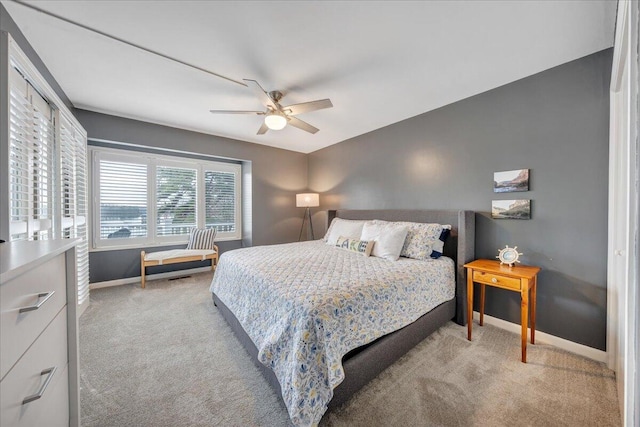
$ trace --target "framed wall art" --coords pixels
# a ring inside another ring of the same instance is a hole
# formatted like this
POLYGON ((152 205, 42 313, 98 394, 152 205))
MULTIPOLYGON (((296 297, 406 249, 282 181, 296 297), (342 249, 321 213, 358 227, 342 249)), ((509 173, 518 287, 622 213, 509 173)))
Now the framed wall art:
POLYGON ((503 171, 494 173, 494 193, 515 192, 529 191, 529 169, 518 169, 520 170, 503 171))
POLYGON ((497 219, 531 219, 531 200, 492 200, 492 218, 497 219))

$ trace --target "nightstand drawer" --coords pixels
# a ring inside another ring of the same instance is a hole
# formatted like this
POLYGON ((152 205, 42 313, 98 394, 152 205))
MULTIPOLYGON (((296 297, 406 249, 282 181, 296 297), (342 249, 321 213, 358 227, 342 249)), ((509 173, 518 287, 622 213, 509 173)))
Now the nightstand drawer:
POLYGON ((516 290, 521 290, 521 280, 516 278, 512 278, 479 271, 473 271, 473 281, 475 282, 482 283, 505 288, 516 290))

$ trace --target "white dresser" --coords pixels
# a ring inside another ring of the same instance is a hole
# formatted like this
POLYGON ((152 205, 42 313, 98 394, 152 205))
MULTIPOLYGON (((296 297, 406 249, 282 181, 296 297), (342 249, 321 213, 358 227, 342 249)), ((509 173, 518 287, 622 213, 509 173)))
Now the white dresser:
POLYGON ((0 244, 0 426, 79 426, 79 384, 76 258, 76 240, 50 240, 46 241, 19 241, 0 244))

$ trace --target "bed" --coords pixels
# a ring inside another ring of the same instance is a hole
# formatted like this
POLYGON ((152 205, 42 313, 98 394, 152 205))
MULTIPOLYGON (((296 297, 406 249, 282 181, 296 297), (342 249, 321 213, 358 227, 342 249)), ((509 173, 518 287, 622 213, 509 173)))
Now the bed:
POLYGON ((443 257, 437 260, 421 261, 402 259, 394 262, 373 257, 367 258, 329 246, 320 241, 247 248, 223 254, 211 286, 214 302, 271 385, 279 391, 295 425, 316 425, 326 410, 342 404, 366 383, 446 322, 452 319, 462 325, 466 324, 466 287, 463 265, 474 258, 475 215, 469 211, 376 210, 329 210, 329 224, 334 217, 355 220, 377 220, 449 224, 453 227, 443 249, 443 257))

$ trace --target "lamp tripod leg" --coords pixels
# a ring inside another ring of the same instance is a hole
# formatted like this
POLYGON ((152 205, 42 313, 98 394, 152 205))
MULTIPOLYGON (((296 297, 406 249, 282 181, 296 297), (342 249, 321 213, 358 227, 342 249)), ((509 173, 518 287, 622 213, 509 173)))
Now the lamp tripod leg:
MULTIPOLYGON (((312 222, 310 211, 310 207, 305 207, 305 212, 303 217, 303 221, 299 235, 299 241, 301 241, 302 236, 303 232, 305 229, 305 223, 308 219, 309 224, 308 227, 310 227, 312 240, 315 240, 314 232, 312 222)), ((308 233, 307 236, 308 238, 308 233)))
POLYGON ((315 240, 314 232, 313 228, 311 215, 310 212, 310 208, 307 208, 307 211, 311 233, 312 240, 315 240))
POLYGON ((299 235, 299 241, 301 241, 302 234, 304 229, 305 223, 307 219, 307 215, 309 211, 309 210, 308 206, 305 211, 305 213, 303 217, 303 221, 301 227, 301 229, 299 235))

